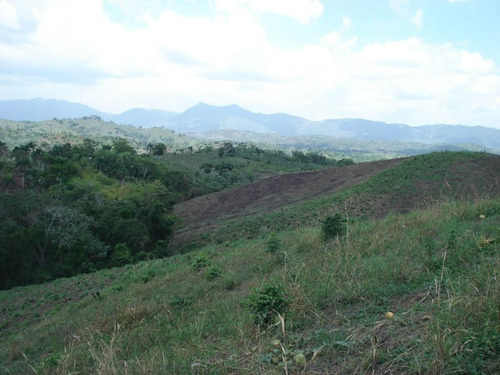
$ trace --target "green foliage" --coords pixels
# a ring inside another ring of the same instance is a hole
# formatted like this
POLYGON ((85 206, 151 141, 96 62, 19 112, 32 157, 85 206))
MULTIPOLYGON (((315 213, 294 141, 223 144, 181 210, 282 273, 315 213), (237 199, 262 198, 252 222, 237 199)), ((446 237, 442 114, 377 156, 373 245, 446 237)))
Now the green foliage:
POLYGON ((190 306, 193 302, 191 298, 186 296, 182 296, 175 294, 172 298, 170 302, 170 306, 177 308, 182 308, 190 306))
POLYGON ((172 168, 175 169, 185 183, 184 190, 189 198, 249 183, 260 177, 276 174, 317 169, 348 164, 353 162, 339 161, 313 152, 305 153, 300 153, 301 157, 292 156, 283 151, 260 148, 250 144, 225 142, 221 147, 215 149, 211 146, 202 147, 191 153, 185 153, 166 154, 165 157, 169 162, 172 168))
POLYGON ((126 153, 135 154, 136 152, 134 148, 130 145, 128 140, 124 138, 114 138, 112 141, 112 145, 113 151, 114 151, 118 154, 122 153, 126 153))
POLYGON ((271 233, 270 237, 267 241, 266 251, 270 253, 275 253, 282 245, 282 241, 280 240, 275 232, 274 232, 272 233, 271 233))
POLYGON ((346 220, 340 213, 336 213, 328 216, 322 220, 321 234, 324 241, 327 241, 333 238, 335 238, 344 234, 346 230, 346 220))
POLYGON ((156 276, 155 272, 153 270, 148 270, 145 274, 141 275, 141 280, 144 282, 142 283, 147 283, 153 278, 156 276))
MULTIPOLYGON (((192 272, 193 254, 184 254, 52 281, 48 283, 0 291, 1 324, 0 362, 4 372, 15 374, 40 373, 90 373, 107 368, 109 373, 171 373, 174 365, 177 373, 201 372, 218 374, 257 373, 275 374, 290 373, 321 373, 334 367, 338 373, 370 373, 383 370, 401 374, 450 373, 499 374, 498 308, 500 301, 498 237, 500 225, 498 198, 472 203, 449 202, 404 215, 393 215, 377 220, 351 220, 348 241, 321 242, 318 227, 298 228, 277 233, 287 251, 287 262, 282 266, 264 251, 269 237, 259 236, 251 240, 244 239, 199 249, 211 262, 199 272, 192 272), (205 271, 216 265, 224 271, 222 277, 205 283, 205 271), (429 253, 438 266, 429 269, 429 253), (278 320, 275 310, 283 317, 275 327, 270 326, 278 320), (76 336, 68 343, 68 332, 76 336), (264 329, 256 329, 253 320, 264 329), (484 212, 493 213, 480 219, 484 212)), ((28 212, 31 201, 26 199, 16 205, 28 212)))
POLYGON ((274 284, 264 283, 261 287, 255 288, 252 290, 248 298, 248 305, 254 316, 255 323, 259 325, 267 325, 275 322, 275 320, 278 314, 283 315, 285 313, 288 303, 284 287, 280 284, 274 284))
POLYGON ((212 265, 206 270, 205 277, 208 280, 213 280, 222 276, 222 269, 220 266, 216 265, 212 265))
POLYGON ((115 245, 111 258, 110 265, 116 267, 120 267, 130 263, 132 263, 132 257, 130 249, 123 243, 118 243, 120 244, 115 245))
POLYGON ((209 257, 205 254, 204 253, 200 253, 195 256, 191 264, 191 266, 194 270, 198 271, 210 265, 211 261, 209 257))
POLYGON ((113 139, 113 147, 100 147, 99 142, 87 138, 77 145, 66 143, 42 150, 33 141, 17 147, 10 153, 6 147, 0 163, 0 232, 1 236, 0 247, 3 260, 9 265, 0 278, 0 288, 29 283, 46 281, 56 277, 65 277, 102 268, 120 265, 143 259, 138 252, 153 253, 158 257, 172 255, 168 243, 172 236, 176 218, 170 214, 176 187, 168 183, 170 172, 165 163, 146 155, 138 155, 126 138, 113 139), (117 244, 124 244, 129 250, 130 256, 111 255, 111 251, 117 244))
POLYGON ((164 155, 167 149, 167 145, 164 143, 162 142, 158 142, 160 143, 154 143, 156 144, 149 143, 146 148, 148 152, 152 153, 154 155, 159 156, 164 155))

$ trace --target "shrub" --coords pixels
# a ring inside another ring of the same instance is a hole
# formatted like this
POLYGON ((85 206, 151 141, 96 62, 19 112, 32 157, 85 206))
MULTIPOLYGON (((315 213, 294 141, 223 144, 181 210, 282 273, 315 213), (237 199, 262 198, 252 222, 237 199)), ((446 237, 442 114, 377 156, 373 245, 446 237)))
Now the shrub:
POLYGON ((336 237, 344 234, 346 229, 346 220, 341 214, 337 213, 336 214, 327 216, 322 222, 322 227, 321 232, 323 241, 326 241, 336 237))
POLYGON ((138 252, 134 258, 136 262, 140 261, 144 261, 148 260, 155 259, 155 254, 154 254, 150 252, 140 251, 139 254, 138 252))
POLYGON ((193 269, 198 271, 206 267, 210 264, 210 260, 207 255, 203 254, 199 254, 195 256, 191 265, 191 266, 193 269))
POLYGON ((280 248, 281 244, 282 244, 280 239, 278 239, 277 234, 273 232, 267 242, 267 246, 266 251, 270 253, 274 253, 280 248))
POLYGON ((222 276, 222 270, 219 266, 215 265, 213 265, 206 270, 205 276, 207 280, 212 280, 214 279, 222 276))
POLYGON ((283 314, 287 306, 287 300, 284 288, 279 284, 274 285, 265 283, 259 288, 254 288, 250 294, 248 304, 252 312, 255 316, 255 320, 256 324, 262 324, 267 325, 273 322, 277 314, 283 314))

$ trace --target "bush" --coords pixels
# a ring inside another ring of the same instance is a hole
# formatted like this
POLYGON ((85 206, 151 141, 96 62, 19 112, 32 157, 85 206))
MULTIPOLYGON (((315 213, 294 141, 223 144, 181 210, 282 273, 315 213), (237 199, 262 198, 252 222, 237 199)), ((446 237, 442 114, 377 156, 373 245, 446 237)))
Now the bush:
POLYGON ((266 251, 270 253, 275 253, 280 247, 282 243, 281 242, 279 238, 278 240, 277 234, 273 232, 267 242, 267 246, 266 251))
POLYGON ((137 262, 142 261, 151 260, 156 258, 154 254, 150 252, 140 251, 139 254, 138 252, 134 258, 134 260, 137 262))
POLYGON ((222 276, 222 270, 219 266, 215 265, 213 265, 206 270, 205 276, 207 280, 214 280, 214 279, 222 276))
POLYGON ((346 230, 346 220, 341 214, 337 213, 336 214, 327 216, 322 222, 322 227, 321 232, 323 241, 326 241, 336 237, 344 234, 346 230))
POLYGON ((193 269, 198 271, 206 267, 211 264, 210 260, 207 255, 203 254, 199 254, 195 256, 191 265, 193 269))
POLYGON ((249 296, 249 300, 248 304, 252 312, 255 316, 255 321, 258 325, 262 324, 267 325, 273 322, 278 314, 283 314, 287 306, 287 300, 284 288, 279 284, 274 285, 265 283, 262 287, 253 289, 249 296))

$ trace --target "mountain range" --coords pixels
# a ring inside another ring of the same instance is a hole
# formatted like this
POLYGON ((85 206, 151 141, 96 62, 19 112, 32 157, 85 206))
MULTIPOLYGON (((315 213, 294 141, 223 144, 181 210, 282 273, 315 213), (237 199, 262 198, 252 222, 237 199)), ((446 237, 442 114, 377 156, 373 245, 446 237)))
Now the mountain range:
POLYGON ((333 119, 314 121, 283 113, 273 114, 254 113, 236 105, 214 106, 203 103, 198 104, 181 113, 162 110, 135 108, 119 114, 112 114, 99 111, 86 105, 59 100, 38 98, 29 100, 8 100, 0 101, 0 118, 17 121, 40 121, 55 118, 77 118, 87 116, 98 116, 107 121, 143 127, 163 127, 190 135, 201 136, 206 132, 229 130, 250 131, 258 133, 268 133, 291 136, 321 135, 342 138, 372 141, 384 141, 417 142, 431 144, 477 144, 494 151, 500 150, 500 130, 481 126, 448 125, 444 124, 419 126, 411 126, 403 124, 394 124, 355 118, 333 119))

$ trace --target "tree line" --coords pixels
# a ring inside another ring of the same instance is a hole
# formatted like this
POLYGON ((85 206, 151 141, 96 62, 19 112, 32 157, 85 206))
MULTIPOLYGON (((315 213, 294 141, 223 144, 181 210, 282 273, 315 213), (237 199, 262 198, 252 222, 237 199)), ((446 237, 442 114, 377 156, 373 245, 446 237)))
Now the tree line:
POLYGON ((178 219, 172 213, 172 204, 192 197, 247 183, 254 179, 254 170, 264 165, 272 165, 278 169, 298 170, 353 163, 349 159, 338 161, 326 158, 320 154, 295 151, 291 155, 275 150, 264 150, 252 145, 224 143, 215 148, 211 146, 187 150, 191 156, 203 161, 195 173, 172 168, 165 157, 167 146, 161 142, 147 145, 146 153, 140 154, 125 138, 115 138, 107 145, 88 138, 77 144, 64 143, 52 146, 49 150, 40 148, 33 141, 9 149, 6 143, 0 141, 0 288, 43 282, 59 277, 66 277, 99 269, 123 265, 144 259, 168 256, 174 253, 170 245, 178 219))

